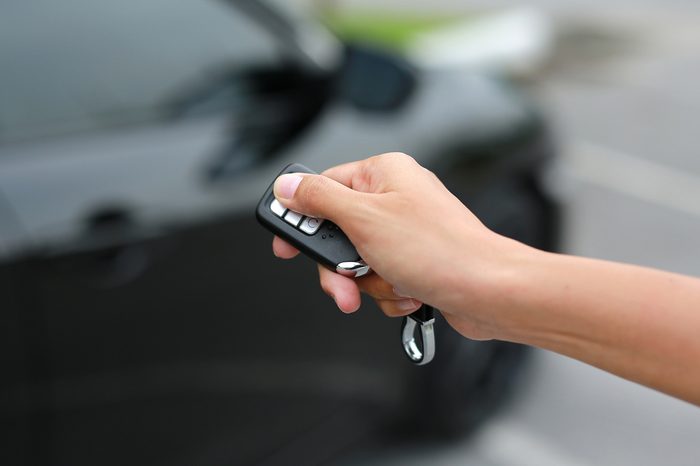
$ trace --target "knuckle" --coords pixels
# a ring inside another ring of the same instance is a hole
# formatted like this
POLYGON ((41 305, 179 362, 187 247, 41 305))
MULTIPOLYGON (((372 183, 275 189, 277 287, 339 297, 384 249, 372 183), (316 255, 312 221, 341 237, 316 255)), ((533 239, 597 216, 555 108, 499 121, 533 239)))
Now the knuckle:
POLYGON ((432 171, 424 167, 421 167, 424 172, 432 182, 437 182, 441 184, 443 184, 442 183, 438 176, 432 171))
POLYGON ((395 162, 399 161, 416 163, 415 159, 411 156, 403 152, 389 152, 381 154, 368 158, 368 162, 376 164, 381 164, 387 162, 395 162))
POLYGON ((387 154, 379 154, 370 157, 366 159, 365 164, 366 168, 371 170, 381 165, 384 160, 386 159, 387 154))
POLYGON ((410 163, 417 164, 416 160, 411 156, 410 155, 403 152, 393 152, 387 155, 391 156, 390 157, 397 161, 399 161, 405 163, 410 163))
POLYGON ((394 152, 395 157, 405 160, 414 161, 416 160, 413 157, 406 153, 402 152, 398 151, 400 152, 394 152))
POLYGON ((408 169, 412 169, 416 166, 419 166, 416 160, 411 156, 402 152, 390 152, 375 156, 369 159, 368 168, 386 173, 396 173, 408 169))

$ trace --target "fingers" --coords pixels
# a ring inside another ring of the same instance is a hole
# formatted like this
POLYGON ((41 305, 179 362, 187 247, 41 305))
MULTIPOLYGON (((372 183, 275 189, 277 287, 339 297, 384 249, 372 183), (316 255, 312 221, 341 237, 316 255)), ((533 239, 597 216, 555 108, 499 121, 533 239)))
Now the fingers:
POLYGON ((335 273, 324 267, 319 265, 318 268, 321 287, 325 293, 329 295, 334 300, 341 311, 345 313, 353 313, 359 309, 361 302, 360 291, 355 281, 348 277, 335 273))
POLYGON ((382 311, 389 317, 398 317, 407 315, 417 310, 423 303, 417 300, 397 295, 392 286, 376 274, 371 275, 357 279, 352 279, 333 272, 319 265, 319 274, 322 289, 335 300, 341 311, 348 313, 356 311, 360 305, 360 290, 373 297, 382 311))
POLYGON ((380 276, 375 273, 371 273, 355 280, 360 290, 376 299, 382 299, 395 300, 408 297, 409 296, 402 296, 395 291, 394 287, 380 276))
POLYGON ((382 311, 389 317, 400 317, 411 313, 417 310, 423 304, 420 301, 400 294, 394 287, 380 276, 376 274, 372 274, 355 280, 361 291, 373 297, 382 311))
POLYGON ((403 176, 399 178, 405 178, 413 167, 420 167, 412 157, 402 153, 394 152, 382 154, 365 159, 336 166, 325 170, 322 174, 356 191, 365 192, 381 192, 391 184, 389 180, 399 173, 403 176))
POLYGON ((393 300, 387 300, 375 299, 376 303, 385 314, 390 317, 400 317, 408 315, 417 310, 422 306, 422 302, 409 298, 403 298, 405 299, 393 300))
POLYGON ((274 192, 277 199, 288 208, 307 215, 329 219, 336 223, 347 218, 357 211, 358 207, 363 205, 362 198, 363 194, 353 190, 341 183, 322 175, 300 174, 284 174, 277 178, 274 185, 274 192))
MULTIPOLYGON (((360 291, 357 285, 353 279, 335 273, 319 265, 319 272, 322 289, 334 300, 341 311, 345 313, 352 313, 359 309, 361 302, 360 291)), ((299 253, 299 251, 281 238, 275 236, 273 240, 273 251, 276 256, 283 259, 290 259, 296 257, 299 253)))
POLYGON ((322 172, 321 174, 334 180, 348 187, 355 189, 353 185, 353 179, 362 172, 362 165, 365 161, 356 161, 354 162, 346 163, 332 167, 322 172))
MULTIPOLYGON (((389 317, 399 317, 412 313, 422 305, 420 301, 402 296, 386 281, 376 274, 372 274, 358 279, 354 279, 337 274, 324 267, 319 266, 319 275, 322 289, 334 300, 341 311, 345 313, 353 313, 359 309, 361 303, 360 290, 373 297, 382 311, 389 317)), ((299 251, 281 238, 275 236, 273 240, 273 250, 276 256, 285 259, 290 259, 298 255, 299 251)))
POLYGON ((291 259, 297 256, 300 251, 282 239, 277 236, 274 236, 272 246, 273 252, 276 257, 284 259, 291 259))

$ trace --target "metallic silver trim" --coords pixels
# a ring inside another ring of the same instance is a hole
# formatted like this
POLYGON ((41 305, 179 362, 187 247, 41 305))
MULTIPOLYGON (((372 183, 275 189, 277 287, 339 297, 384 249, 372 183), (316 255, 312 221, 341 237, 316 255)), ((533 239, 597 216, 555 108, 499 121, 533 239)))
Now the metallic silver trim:
POLYGON ((417 365, 424 365, 432 361, 435 354, 435 339, 434 326, 435 318, 425 322, 418 322, 409 316, 405 316, 402 328, 402 342, 404 351, 411 361, 417 365), (420 326, 423 348, 422 352, 419 347, 415 337, 415 330, 417 326, 420 326))
POLYGON ((369 273, 371 269, 364 261, 351 261, 347 262, 342 262, 336 266, 336 272, 342 275, 355 278, 363 276, 369 273))

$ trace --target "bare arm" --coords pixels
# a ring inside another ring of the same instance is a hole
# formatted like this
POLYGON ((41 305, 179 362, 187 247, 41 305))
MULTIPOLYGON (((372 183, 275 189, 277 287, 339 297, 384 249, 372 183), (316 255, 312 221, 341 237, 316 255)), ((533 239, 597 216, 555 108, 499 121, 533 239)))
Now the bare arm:
MULTIPOLYGON (((282 176, 275 185, 275 194, 284 205, 303 213, 333 220, 348 234, 360 253, 376 273, 355 281, 319 267, 321 285, 344 312, 354 312, 360 306, 360 290, 371 295, 388 316, 408 315, 424 301, 438 308, 455 329, 468 338, 505 340, 532 345, 561 353, 688 401, 700 405, 700 279, 640 267, 543 252, 491 232, 429 172, 404 154, 388 154, 330 169, 322 175, 282 176)), ((279 257, 292 258, 299 252, 276 237, 272 248, 279 257)))
POLYGON ((509 323, 503 327, 503 338, 551 350, 577 359, 626 378, 700 405, 700 279, 641 267, 569 256, 544 253, 537 251, 531 262, 518 271, 503 291, 508 297, 504 304, 511 308, 509 323))

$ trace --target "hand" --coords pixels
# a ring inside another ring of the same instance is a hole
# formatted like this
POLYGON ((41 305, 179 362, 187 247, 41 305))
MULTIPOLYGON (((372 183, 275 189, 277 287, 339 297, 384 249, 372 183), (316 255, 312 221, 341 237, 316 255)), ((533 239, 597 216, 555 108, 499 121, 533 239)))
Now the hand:
MULTIPOLYGON (((354 312, 360 306, 360 290, 372 296, 386 315, 401 316, 409 314, 426 302, 440 309, 450 324, 465 336, 476 339, 489 339, 497 336, 497 315, 490 312, 487 305, 494 291, 493 282, 504 269, 503 265, 523 254, 524 246, 491 232, 431 173, 405 154, 391 153, 331 168, 321 175, 291 174, 281 176, 275 183, 275 196, 286 207, 304 214, 328 219, 340 226, 375 273, 358 279, 350 279, 319 266, 321 287, 344 312, 354 312)), ((273 251, 280 258, 292 258, 298 254, 297 250, 276 236, 273 242, 273 251)))

